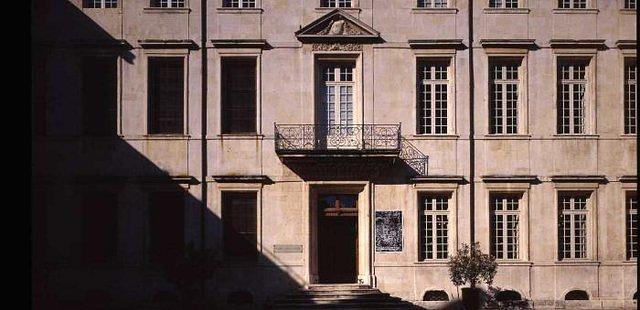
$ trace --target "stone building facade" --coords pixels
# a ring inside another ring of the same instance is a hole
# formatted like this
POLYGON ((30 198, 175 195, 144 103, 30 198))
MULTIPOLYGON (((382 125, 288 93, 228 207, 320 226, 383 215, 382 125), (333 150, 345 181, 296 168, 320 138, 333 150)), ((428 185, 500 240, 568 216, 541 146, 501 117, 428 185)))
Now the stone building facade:
POLYGON ((34 294, 36 302, 67 304, 100 297, 114 303, 152 301, 173 290, 157 267, 176 258, 187 244, 214 249, 222 264, 207 287, 210 300, 226 305, 233 293, 248 292, 255 306, 294 288, 316 283, 362 283, 417 303, 459 297, 459 291, 449 280, 445 259, 464 243, 479 242, 483 251, 498 257, 499 267, 494 285, 515 292, 535 306, 633 307, 637 296, 637 249, 636 136, 637 130, 636 1, 628 0, 154 0, 36 1, 33 5, 33 206, 34 294), (585 294, 589 301, 568 301, 585 294))

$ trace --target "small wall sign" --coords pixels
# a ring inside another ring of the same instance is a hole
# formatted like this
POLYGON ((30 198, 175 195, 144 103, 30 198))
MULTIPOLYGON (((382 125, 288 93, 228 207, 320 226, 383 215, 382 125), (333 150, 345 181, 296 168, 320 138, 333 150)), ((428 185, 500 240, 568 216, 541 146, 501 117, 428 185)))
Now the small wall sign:
POLYGON ((302 253, 303 247, 302 245, 290 244, 277 244, 275 245, 274 246, 274 253, 302 253))
POLYGON ((402 211, 376 211, 375 220, 376 252, 401 252, 403 247, 402 232, 402 211))

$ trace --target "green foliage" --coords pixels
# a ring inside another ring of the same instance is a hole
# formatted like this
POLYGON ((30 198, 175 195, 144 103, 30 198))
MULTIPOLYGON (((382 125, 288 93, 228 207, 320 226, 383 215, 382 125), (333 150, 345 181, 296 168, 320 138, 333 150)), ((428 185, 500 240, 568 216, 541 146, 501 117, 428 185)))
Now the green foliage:
POLYGON ((495 258, 481 252, 479 248, 479 243, 475 242, 470 246, 464 243, 455 256, 451 257, 448 263, 450 278, 454 285, 459 286, 463 285, 467 283, 473 288, 482 281, 490 286, 497 271, 497 263, 495 262, 495 258))

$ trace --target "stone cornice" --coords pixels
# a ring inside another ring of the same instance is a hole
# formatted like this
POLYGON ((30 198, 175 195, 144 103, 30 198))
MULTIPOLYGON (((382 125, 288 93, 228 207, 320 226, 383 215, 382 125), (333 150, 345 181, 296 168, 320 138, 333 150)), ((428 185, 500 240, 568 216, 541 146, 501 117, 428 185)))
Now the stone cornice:
POLYGON ((532 50, 537 48, 537 45, 535 43, 535 39, 480 39, 480 45, 484 48, 524 48, 532 50))
POLYGON ((603 175, 557 175, 555 176, 551 176, 550 178, 552 182, 561 183, 573 182, 574 183, 597 183, 601 184, 603 183, 607 183, 607 178, 603 175))
POLYGON ((145 39, 143 40, 138 40, 139 45, 144 48, 150 48, 171 49, 190 49, 192 50, 200 48, 193 40, 187 39, 145 39))
POLYGON ((271 184, 275 183, 267 176, 265 175, 212 175, 211 179, 219 183, 250 183, 271 184))
POLYGON ((637 175, 624 175, 619 177, 619 182, 626 183, 636 183, 638 179, 637 180, 637 175))
POLYGON ((457 175, 430 175, 426 176, 416 176, 409 179, 414 183, 449 183, 462 184, 466 184, 467 182, 463 176, 457 175))
POLYGON ((616 47, 619 49, 636 49, 637 45, 636 40, 619 40, 615 42, 616 47))
POLYGON ((300 42, 319 43, 345 42, 362 43, 366 42, 371 43, 381 42, 381 40, 379 32, 363 22, 341 9, 335 9, 319 18, 294 33, 300 42), (359 29, 363 33, 350 32, 335 34, 322 32, 323 29, 331 26, 333 22, 338 20, 343 20, 359 29))
POLYGON ((462 39, 412 39, 408 40, 409 46, 413 49, 440 49, 438 48, 447 49, 464 49, 465 45, 463 44, 462 39))
POLYGON ((211 41, 212 45, 216 48, 251 48, 268 49, 271 47, 265 39, 212 39, 211 41))
POLYGON ((608 48, 605 44, 605 39, 551 39, 548 44, 553 48, 594 48, 602 50, 608 48))
POLYGON ((540 181, 537 176, 533 175, 485 175, 481 177, 483 182, 490 183, 539 183, 540 181))

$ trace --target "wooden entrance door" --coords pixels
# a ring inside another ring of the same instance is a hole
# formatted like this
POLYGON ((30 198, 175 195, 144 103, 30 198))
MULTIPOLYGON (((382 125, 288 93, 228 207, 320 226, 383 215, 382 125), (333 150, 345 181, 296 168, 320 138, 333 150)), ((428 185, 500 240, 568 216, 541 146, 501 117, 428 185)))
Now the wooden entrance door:
POLYGON ((337 195, 319 195, 318 208, 318 273, 319 283, 356 283, 357 279, 357 259, 358 247, 357 214, 357 195, 353 194, 341 194, 337 195))

